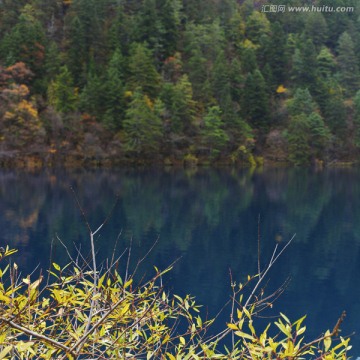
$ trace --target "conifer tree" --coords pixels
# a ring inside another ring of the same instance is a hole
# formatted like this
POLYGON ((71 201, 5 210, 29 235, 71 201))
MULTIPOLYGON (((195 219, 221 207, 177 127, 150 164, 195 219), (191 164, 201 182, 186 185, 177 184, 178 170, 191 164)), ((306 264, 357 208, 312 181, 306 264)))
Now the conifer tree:
POLYGON ((337 58, 340 70, 340 75, 341 83, 346 91, 346 95, 351 96, 358 90, 360 82, 360 74, 359 69, 358 60, 355 54, 354 44, 350 36, 346 31, 339 37, 338 48, 338 56, 337 58))
POLYGON ((254 72, 248 75, 245 83, 243 100, 242 103, 242 110, 246 120, 248 121, 250 125, 263 131, 269 129, 270 124, 269 101, 269 97, 266 91, 266 84, 263 76, 259 69, 254 71, 254 72))
POLYGON ((107 93, 105 90, 104 82, 96 73, 90 72, 87 76, 87 82, 80 95, 79 100, 79 107, 81 111, 89 114, 93 116, 98 120, 101 121, 105 111, 104 102, 104 98, 107 93))
POLYGON ((125 106, 124 89, 123 81, 124 75, 124 61, 120 49, 116 49, 109 63, 103 88, 104 89, 103 100, 105 113, 102 120, 106 128, 113 130, 117 130, 121 128, 124 115, 125 106))
POLYGON ((159 152, 163 133, 163 126, 159 111, 162 107, 157 100, 155 103, 138 88, 133 94, 132 99, 126 112, 124 121, 123 122, 123 127, 125 135, 125 151, 136 156, 150 157, 153 156, 159 152))
POLYGON ((203 144, 207 147, 210 157, 214 158, 220 155, 222 150, 224 149, 226 145, 229 141, 229 138, 225 131, 222 128, 224 124, 221 119, 221 110, 219 106, 213 106, 209 108, 207 113, 204 118, 204 123, 203 128, 201 132, 203 139, 203 144))
POLYGON ((173 87, 171 99, 171 106, 170 110, 171 114, 170 122, 172 131, 176 133, 181 133, 188 132, 193 125, 194 120, 195 116, 196 107, 196 103, 193 99, 193 95, 192 86, 189 80, 187 75, 183 75, 173 87))
POLYGON ((336 68, 336 64, 334 56, 327 47, 322 47, 317 57, 317 63, 318 73, 323 79, 331 77, 333 75, 336 68))
POLYGON ((155 67, 152 54, 145 44, 134 43, 130 49, 129 66, 129 78, 127 83, 131 90, 134 90, 139 87, 142 88, 143 92, 147 95, 153 99, 158 95, 160 87, 160 76, 157 71, 155 67))
POLYGON ((34 12, 34 8, 28 3, 22 10, 17 23, 4 37, 0 44, 1 56, 5 64, 12 65, 17 62, 24 62, 29 68, 33 72, 39 77, 43 74, 43 67, 45 55, 45 34, 41 24, 36 18, 34 12))
POLYGON ((316 110, 316 104, 313 99, 308 89, 304 89, 298 88, 295 92, 293 98, 289 99, 286 104, 290 115, 293 116, 299 115, 303 113, 308 116, 309 115, 316 110))
POLYGON ((221 109, 223 119, 227 124, 230 123, 234 115, 234 111, 232 102, 229 66, 226 59, 224 51, 220 51, 216 60, 213 67, 212 74, 212 86, 213 96, 216 100, 221 109))
POLYGON ((77 108, 77 95, 75 90, 72 76, 66 65, 60 68, 60 72, 50 84, 48 90, 48 100, 49 104, 53 106, 57 111, 63 113, 67 113, 73 111, 77 108))

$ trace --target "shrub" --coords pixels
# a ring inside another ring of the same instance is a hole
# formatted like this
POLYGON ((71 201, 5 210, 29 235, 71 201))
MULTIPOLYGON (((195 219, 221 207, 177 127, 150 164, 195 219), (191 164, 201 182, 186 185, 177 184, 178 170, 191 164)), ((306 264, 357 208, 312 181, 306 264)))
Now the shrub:
MULTIPOLYGON (((92 267, 82 266, 72 259, 64 268, 53 262, 46 281, 42 275, 35 280, 30 276, 20 279, 17 264, 9 263, 0 269, 0 359, 162 359, 166 360, 209 359, 295 359, 313 356, 319 359, 346 359, 349 339, 338 338, 338 331, 344 315, 339 320, 332 331, 327 331, 319 338, 304 344, 304 335, 306 328, 303 324, 304 317, 292 323, 283 313, 274 323, 277 333, 270 335, 270 324, 262 331, 255 330, 254 319, 259 311, 271 304, 271 297, 256 296, 261 283, 283 250, 275 254, 267 267, 255 276, 249 276, 246 284, 232 285, 233 293, 231 304, 232 312, 229 322, 222 332, 210 337, 205 336, 213 320, 201 319, 199 307, 192 296, 182 297, 168 293, 162 285, 162 278, 172 267, 161 271, 155 268, 155 275, 148 281, 135 285, 134 275, 120 275, 114 265, 118 261, 112 261, 108 268, 97 271, 93 237, 98 230, 90 233, 93 260, 92 267), (254 284, 250 296, 244 301, 243 289, 250 284, 254 284), (232 338, 232 347, 221 347, 221 341, 226 337, 232 338)), ((15 250, 0 249, 0 260, 3 264, 15 250)))

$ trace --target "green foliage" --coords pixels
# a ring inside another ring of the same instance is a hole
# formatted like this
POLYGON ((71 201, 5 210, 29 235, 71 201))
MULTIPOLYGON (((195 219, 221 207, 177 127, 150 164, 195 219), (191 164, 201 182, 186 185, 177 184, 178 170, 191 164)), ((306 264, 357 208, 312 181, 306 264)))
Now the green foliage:
POLYGON ((33 7, 29 4, 23 8, 17 24, 12 29, 2 40, 0 49, 3 62, 8 65, 12 65, 17 62, 24 62, 32 71, 37 73, 40 72, 44 61, 44 56, 45 34, 40 22, 36 19, 33 7))
POLYGON ((244 116, 251 126, 258 128, 263 131, 268 129, 270 124, 269 99, 264 78, 260 70, 255 70, 254 72, 248 75, 246 80, 245 85, 243 100, 243 108, 244 116))
POLYGON ((138 87, 142 88, 145 94, 152 98, 156 97, 159 91, 160 85, 160 77, 156 70, 151 52, 144 43, 136 43, 131 46, 130 52, 129 65, 129 69, 130 77, 129 75, 128 85, 131 90, 134 90, 138 87))
POLYGON ((204 118, 204 126, 201 132, 203 139, 203 144, 207 147, 210 157, 214 158, 220 155, 222 150, 224 149, 226 145, 229 141, 229 138, 225 131, 222 128, 223 124, 221 120, 221 111, 219 106, 212 106, 208 111, 204 118))
POLYGON ((48 90, 48 100, 49 104, 53 106, 57 111, 66 113, 73 111, 77 108, 77 96, 73 82, 73 79, 66 65, 60 68, 60 72, 50 84, 48 90))
POLYGON ((189 80, 187 75, 182 75, 173 87, 169 106, 171 127, 172 131, 179 133, 187 132, 193 124, 195 117, 196 103, 193 99, 193 93, 192 86, 189 80))
POLYGON ((346 95, 353 95, 358 88, 360 83, 360 75, 357 57, 356 57, 354 48, 354 44, 350 35, 346 32, 344 32, 339 39, 338 50, 339 55, 338 56, 340 71, 340 77, 342 84, 346 91, 346 95))
POLYGON ((306 115, 310 115, 312 112, 316 110, 316 105, 312 98, 312 97, 308 89, 304 89, 298 88, 295 92, 293 98, 288 100, 286 104, 290 115, 292 116, 301 115, 299 114, 303 113, 306 115))
POLYGON ((296 115, 291 118, 287 134, 287 137, 289 145, 289 160, 296 165, 304 165, 309 164, 312 159, 323 157, 330 140, 330 132, 325 125, 323 120, 319 114, 314 112, 307 116, 303 111, 303 113, 296 115))
MULTIPOLYGON (((96 122, 97 130, 104 130, 118 145, 110 151, 116 159, 124 157, 121 137, 116 134, 123 129, 123 120, 131 102, 130 97, 138 88, 154 102, 159 96, 164 104, 165 144, 179 144, 162 148, 163 157, 183 157, 186 149, 197 141, 199 123, 207 109, 218 105, 222 113, 221 117, 231 144, 224 153, 228 156, 245 142, 237 136, 244 132, 257 134, 255 147, 258 152, 267 157, 264 139, 273 131, 282 132, 290 123, 285 109, 291 106, 286 102, 299 88, 307 89, 318 105, 320 113, 334 138, 330 161, 344 156, 343 149, 355 149, 354 137, 347 136, 352 130, 355 111, 352 99, 359 87, 360 27, 356 12, 342 13, 313 13, 292 15, 261 11, 255 1, 215 0, 138 0, 134 1, 88 0, 12 0, 2 0, 0 8, 0 60, 4 67, 23 61, 34 75, 27 83, 34 108, 40 115, 52 113, 55 108, 60 118, 81 117, 96 122), (64 79, 64 65, 69 72, 64 79), (278 92, 279 87, 285 91, 278 92)), ((344 0, 320 0, 315 6, 344 6, 344 0)), ((83 138, 89 127, 74 129, 83 138)), ((301 1, 287 0, 286 5, 302 5, 301 1)), ((47 132, 49 143, 55 143, 54 133, 47 132)), ((345 4, 356 8, 355 0, 350 0, 345 4)), ((6 79, 0 79, 0 85, 7 84, 6 79)), ((102 148, 109 148, 107 143, 101 143, 102 148)), ((80 122, 74 121, 75 128, 80 122)))
POLYGON ((125 142, 125 146, 126 152, 136 154, 137 156, 141 155, 145 157, 150 157, 159 152, 163 131, 161 116, 163 109, 162 103, 158 100, 154 102, 138 88, 133 94, 132 99, 126 112, 124 121, 123 122, 123 127, 126 139, 125 142))
MULTIPOLYGON (((120 49, 117 48, 114 53, 109 63, 103 88, 104 93, 102 94, 104 111, 105 111, 102 121, 107 129, 114 130, 119 130, 122 126, 122 122, 124 117, 125 109, 124 87, 123 83, 124 73, 124 61, 120 49)), ((102 91, 101 86, 98 91, 102 91)))

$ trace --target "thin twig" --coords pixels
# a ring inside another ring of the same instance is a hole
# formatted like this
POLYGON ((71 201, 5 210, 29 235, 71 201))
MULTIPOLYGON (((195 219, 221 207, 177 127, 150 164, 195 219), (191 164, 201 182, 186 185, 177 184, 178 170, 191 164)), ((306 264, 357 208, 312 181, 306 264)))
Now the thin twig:
POLYGON ((5 323, 6 323, 12 327, 26 334, 37 338, 43 340, 48 343, 59 349, 66 351, 68 355, 69 354, 75 355, 73 351, 70 348, 63 344, 44 335, 35 332, 12 321, 7 319, 3 317, 0 317, 0 320, 5 323))

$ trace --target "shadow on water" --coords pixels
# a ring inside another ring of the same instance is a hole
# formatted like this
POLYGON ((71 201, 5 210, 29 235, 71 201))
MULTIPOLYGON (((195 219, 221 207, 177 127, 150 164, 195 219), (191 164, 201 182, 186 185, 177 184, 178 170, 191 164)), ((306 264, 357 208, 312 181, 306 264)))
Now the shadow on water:
MULTIPOLYGON (((211 315, 215 314, 229 298, 230 292, 229 268, 237 282, 257 271, 257 236, 259 215, 261 226, 261 255, 263 267, 270 257, 276 243, 281 246, 296 233, 294 242, 272 270, 266 291, 271 293, 290 276, 292 281, 286 291, 267 315, 275 315, 282 311, 295 320, 304 314, 308 314, 307 325, 310 337, 315 337, 328 328, 332 328, 344 308, 348 314, 343 329, 343 336, 359 329, 360 297, 360 171, 353 169, 336 169, 317 172, 301 169, 274 169, 254 173, 247 170, 217 170, 201 169, 186 171, 173 169, 161 170, 152 169, 140 170, 116 170, 28 173, 13 171, 0 172, 1 245, 8 244, 21 250, 15 261, 28 273, 39 263, 44 268, 48 267, 51 242, 58 235, 75 254, 74 244, 82 247, 84 254, 89 250, 86 229, 69 186, 74 188, 92 227, 97 227, 107 215, 117 196, 118 201, 111 217, 96 241, 100 259, 111 257, 116 239, 120 233, 117 253, 121 252, 132 243, 132 267, 143 256, 159 237, 158 243, 139 272, 153 273, 153 265, 163 268, 180 257, 173 270, 166 280, 175 293, 195 295, 211 315)), ((61 264, 68 262, 64 248, 55 240, 52 260, 61 264)), ((352 341, 354 354, 360 354, 360 338, 355 335, 352 341)), ((217 324, 223 326, 230 310, 226 309, 217 324)))

